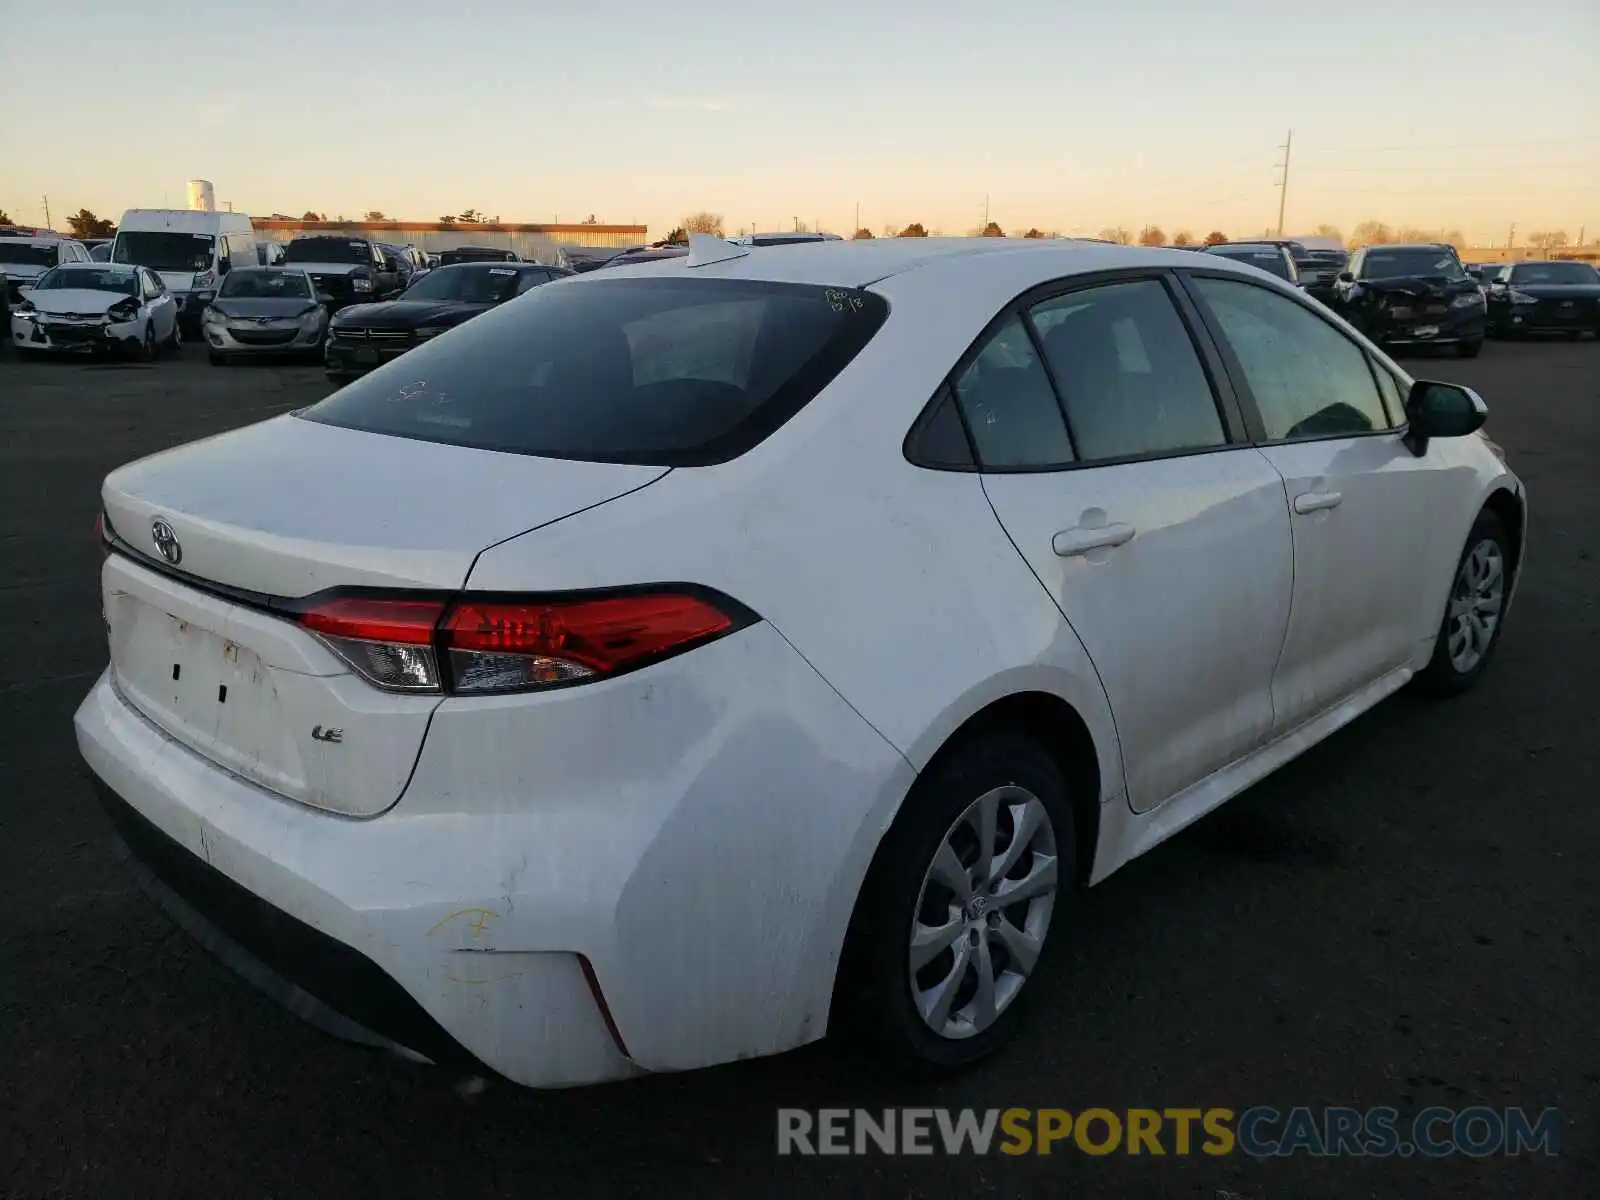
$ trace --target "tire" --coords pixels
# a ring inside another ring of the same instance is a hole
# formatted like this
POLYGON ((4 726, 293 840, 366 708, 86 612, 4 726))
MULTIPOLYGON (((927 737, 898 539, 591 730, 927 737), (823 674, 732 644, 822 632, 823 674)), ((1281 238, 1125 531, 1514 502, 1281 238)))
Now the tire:
POLYGON ((1061 910, 1075 884, 1076 844, 1067 787, 1058 763, 1034 738, 1007 730, 979 735, 941 755, 917 781, 878 852, 858 900, 847 937, 835 1006, 843 1029, 896 1068, 921 1076, 949 1073, 974 1064, 1004 1043, 1014 1030, 1031 980, 1051 953, 1051 931, 1063 923, 1061 910), (1010 906, 994 904, 990 887, 964 905, 977 864, 984 808, 993 812, 992 867, 1003 867, 1019 827, 1027 832, 1028 842, 996 886, 1012 895, 1018 881, 1033 881, 1040 893, 1010 906), (952 929, 950 936, 928 938, 920 968, 913 970, 913 929, 952 929), (980 971, 996 983, 992 991, 979 987, 980 971), (934 1001, 946 995, 945 1018, 934 1001), (987 1013, 981 998, 986 992, 992 999, 987 1013), (939 872, 941 858, 951 870, 939 872))
POLYGON ((171 333, 164 343, 164 349, 170 353, 176 354, 181 350, 182 338, 180 323, 174 319, 171 333))
POLYGON ((138 354, 141 361, 150 362, 156 357, 157 347, 155 338, 153 321, 147 320, 138 354))
POLYGON ((1458 343, 1457 352, 1459 357, 1468 359, 1477 358, 1483 349, 1484 339, 1480 339, 1458 343))
POLYGON ((1456 695, 1470 689, 1484 673, 1500 638, 1514 574, 1510 535, 1498 514, 1486 509, 1480 513, 1469 533, 1452 580, 1446 608, 1430 661, 1416 679, 1423 690, 1439 695, 1456 695), (1485 634, 1485 616, 1493 619, 1485 634))

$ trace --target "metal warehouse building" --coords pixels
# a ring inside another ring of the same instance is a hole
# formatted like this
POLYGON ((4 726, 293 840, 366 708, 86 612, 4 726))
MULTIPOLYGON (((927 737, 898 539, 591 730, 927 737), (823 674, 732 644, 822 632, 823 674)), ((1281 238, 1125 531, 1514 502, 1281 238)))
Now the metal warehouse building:
POLYGON ((525 260, 555 263, 559 246, 617 249, 644 244, 648 228, 643 225, 578 224, 472 224, 400 221, 365 222, 361 221, 312 221, 252 217, 252 223, 258 234, 284 243, 301 234, 329 234, 362 237, 398 245, 413 245, 432 253, 463 246, 480 245, 513 249, 525 260))

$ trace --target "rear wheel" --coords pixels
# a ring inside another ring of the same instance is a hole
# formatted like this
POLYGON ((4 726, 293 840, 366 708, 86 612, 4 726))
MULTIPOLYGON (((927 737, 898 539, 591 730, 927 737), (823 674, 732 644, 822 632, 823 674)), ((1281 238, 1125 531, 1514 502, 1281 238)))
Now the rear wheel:
POLYGON ((1470 688, 1484 672, 1499 638, 1511 582, 1511 540, 1502 519, 1493 512, 1485 509, 1474 523, 1459 561, 1432 658, 1417 680, 1428 690, 1441 694, 1457 694, 1470 688))
POLYGON ((1462 358, 1477 358, 1483 349, 1483 339, 1477 339, 1458 343, 1457 350, 1458 356, 1462 358))
POLYGON ((977 1061, 1001 1045, 1014 1031, 1025 986, 1036 972, 1076 860, 1073 820, 1064 779, 1055 760, 1030 736, 997 731, 965 743, 934 764, 917 783, 881 847, 859 899, 841 974, 841 1011, 846 1027, 869 1039, 874 1051, 900 1067, 923 1073, 955 1070, 977 1061))

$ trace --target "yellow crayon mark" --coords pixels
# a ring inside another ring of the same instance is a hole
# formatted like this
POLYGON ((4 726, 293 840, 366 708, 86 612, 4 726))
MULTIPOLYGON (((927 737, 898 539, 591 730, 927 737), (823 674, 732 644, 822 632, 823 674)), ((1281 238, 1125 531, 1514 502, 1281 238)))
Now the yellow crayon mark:
POLYGON ((466 908, 450 913, 435 924, 424 936, 431 936, 445 925, 464 917, 472 917, 469 927, 477 937, 483 936, 486 930, 487 922, 490 918, 499 918, 502 914, 497 911, 484 908, 466 908))

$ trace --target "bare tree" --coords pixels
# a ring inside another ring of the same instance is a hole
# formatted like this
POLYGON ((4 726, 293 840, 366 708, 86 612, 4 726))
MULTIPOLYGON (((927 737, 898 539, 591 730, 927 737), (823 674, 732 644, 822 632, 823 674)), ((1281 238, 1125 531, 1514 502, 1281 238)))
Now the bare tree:
POLYGON ((1159 227, 1151 225, 1144 228, 1139 235, 1139 244, 1145 246, 1158 246, 1166 244, 1166 237, 1164 231, 1159 227))
POLYGON ((670 231, 664 240, 668 244, 684 244, 688 242, 688 233, 684 227, 680 226, 670 231))
POLYGON ((1187 247, 1194 244, 1194 236, 1187 230, 1179 230, 1173 235, 1172 244, 1179 247, 1187 247))
POLYGON ((706 211, 699 211, 683 217, 679 224, 685 233, 701 233, 720 237, 724 236, 723 216, 706 211))
POLYGON ((1373 219, 1361 222, 1355 227, 1348 244, 1349 248, 1354 249, 1366 246, 1388 244, 1395 240, 1393 229, 1384 223, 1373 219))
POLYGON ((1342 233, 1337 227, 1326 223, 1317 225, 1314 232, 1316 236, 1329 238, 1337 240, 1343 245, 1344 239, 1342 233))
POLYGON ((1099 240, 1125 245, 1130 243, 1131 237, 1127 229, 1120 227, 1110 227, 1102 229, 1099 234, 1099 240))

